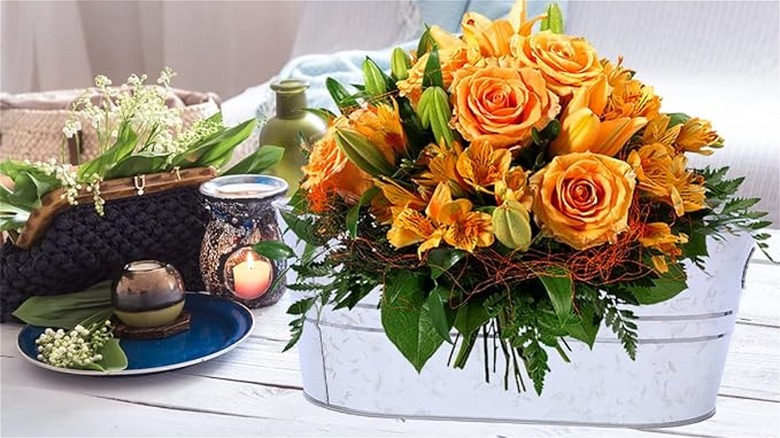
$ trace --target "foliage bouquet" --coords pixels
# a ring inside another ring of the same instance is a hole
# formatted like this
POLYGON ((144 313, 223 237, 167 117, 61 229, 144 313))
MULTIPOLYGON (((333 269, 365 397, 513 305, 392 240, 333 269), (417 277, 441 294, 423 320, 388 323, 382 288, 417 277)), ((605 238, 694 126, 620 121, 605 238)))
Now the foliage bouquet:
POLYGON ((413 53, 393 51, 390 76, 369 59, 363 64, 365 83, 352 92, 332 79, 327 86, 342 114, 320 113, 330 121, 325 137, 310 147, 305 177, 283 218, 307 247, 294 267, 298 280, 288 287, 310 293, 291 307, 289 313, 301 316, 292 322, 292 346, 300 336, 305 313, 314 307, 352 308, 373 290, 381 287, 380 317, 387 336, 418 371, 445 342, 451 344, 454 367, 463 368, 472 353, 481 354, 480 339, 498 343, 506 361, 506 376, 513 375, 521 389, 523 367, 540 394, 548 370, 548 353, 554 350, 568 361, 566 337, 592 345, 602 323, 613 330, 632 359, 637 352, 635 316, 623 305, 648 305, 670 299, 686 288, 685 259, 700 266, 707 256, 706 237, 748 231, 764 248, 763 213, 750 210, 759 201, 734 196, 743 178, 726 179, 726 169, 692 169, 687 166, 687 153, 709 155, 724 144, 708 122, 688 115, 662 113, 660 97, 621 63, 601 59, 585 39, 564 34, 560 10, 552 4, 543 16, 527 19, 523 2, 517 2, 507 19, 492 21, 471 12, 462 17, 462 36, 452 35, 435 26, 428 27, 413 53))

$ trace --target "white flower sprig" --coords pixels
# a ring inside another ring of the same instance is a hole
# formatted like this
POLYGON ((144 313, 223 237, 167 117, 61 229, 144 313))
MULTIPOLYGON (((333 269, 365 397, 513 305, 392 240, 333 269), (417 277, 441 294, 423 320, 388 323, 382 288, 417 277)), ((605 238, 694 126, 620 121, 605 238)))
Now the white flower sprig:
POLYGON ((35 341, 38 352, 37 359, 44 363, 63 368, 84 368, 101 361, 103 357, 100 353, 108 340, 112 338, 112 326, 110 321, 106 320, 103 324, 93 323, 88 329, 78 324, 74 329, 67 333, 62 329, 55 330, 48 327, 35 341))

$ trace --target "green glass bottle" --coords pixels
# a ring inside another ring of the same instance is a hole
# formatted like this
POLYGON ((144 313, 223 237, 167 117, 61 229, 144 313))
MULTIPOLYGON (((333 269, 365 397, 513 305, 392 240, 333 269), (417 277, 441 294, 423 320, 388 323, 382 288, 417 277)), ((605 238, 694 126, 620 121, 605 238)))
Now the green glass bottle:
POLYGON ((296 191, 303 176, 302 168, 306 163, 305 156, 302 151, 301 138, 305 138, 310 145, 323 136, 327 128, 326 122, 316 115, 304 110, 308 106, 305 92, 309 85, 306 81, 294 79, 286 79, 272 83, 271 88, 276 94, 276 115, 267 121, 261 130, 259 137, 259 145, 275 145, 283 147, 285 151, 282 160, 268 172, 284 179, 290 186, 289 195, 296 191))

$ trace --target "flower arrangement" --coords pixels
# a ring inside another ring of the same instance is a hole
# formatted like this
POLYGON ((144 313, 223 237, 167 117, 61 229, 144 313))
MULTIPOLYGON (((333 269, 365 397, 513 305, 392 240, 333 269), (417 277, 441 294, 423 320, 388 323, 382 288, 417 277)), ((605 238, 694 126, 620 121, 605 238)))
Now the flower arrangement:
POLYGON ((496 342, 506 359, 505 388, 513 375, 518 390, 525 388, 521 372, 523 367, 540 394, 548 371, 548 352, 554 350, 568 362, 566 338, 573 338, 592 346, 602 322, 614 331, 631 359, 638 353, 635 315, 623 305, 648 305, 670 299, 686 288, 685 259, 702 267, 707 255, 706 238, 747 231, 765 248, 764 213, 751 210, 758 200, 739 198, 735 194, 743 178, 727 179, 727 169, 689 169, 687 154, 711 154, 724 143, 707 121, 683 114, 662 113, 661 97, 622 63, 601 59, 585 39, 565 34, 560 9, 552 4, 542 16, 528 19, 519 0, 506 19, 493 21, 472 12, 462 17, 462 36, 451 35, 435 25, 426 29, 415 52, 408 54, 399 48, 392 53, 390 76, 368 58, 363 65, 365 83, 352 92, 332 79, 326 83, 341 115, 319 111, 330 123, 323 139, 310 146, 304 181, 283 216, 289 227, 307 246, 292 268, 298 277, 289 287, 308 294, 290 307, 292 336, 288 349, 299 340, 306 312, 315 307, 352 308, 372 291, 381 287, 380 318, 387 336, 418 372, 444 343, 452 344, 452 366, 462 369, 471 355, 488 350, 487 342, 496 342), (481 334, 486 348, 475 347, 481 334))
MULTIPOLYGON (((91 192, 96 212, 102 216, 105 201, 101 196, 101 183, 106 180, 197 167, 223 167, 231 161, 233 149, 250 135, 256 120, 250 120, 231 128, 224 126, 220 112, 208 118, 199 120, 185 129, 180 108, 170 107, 166 103, 172 91, 170 85, 175 72, 167 67, 160 74, 155 87, 146 84, 147 76, 132 74, 122 86, 112 87, 112 81, 104 75, 95 76, 95 89, 87 89, 72 105, 71 117, 66 121, 63 130, 62 155, 59 161, 53 157, 47 162, 32 163, 8 160, 0 163, 0 176, 7 178, 0 188, 0 231, 9 231, 15 236, 26 223, 32 211, 40 207, 43 196, 59 187, 63 189, 62 197, 72 205, 76 205, 78 196, 91 192), (78 133, 86 123, 95 128, 100 155, 85 162, 81 159, 78 133), (66 162, 66 142, 69 138, 76 143, 76 166, 66 162)), ((229 169, 224 169, 224 173, 260 173, 280 159, 283 149, 267 145, 229 169)))

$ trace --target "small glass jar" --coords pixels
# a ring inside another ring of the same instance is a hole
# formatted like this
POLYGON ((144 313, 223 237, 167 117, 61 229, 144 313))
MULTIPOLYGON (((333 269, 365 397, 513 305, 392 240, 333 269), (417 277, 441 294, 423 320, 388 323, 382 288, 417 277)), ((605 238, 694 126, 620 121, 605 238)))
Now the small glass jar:
POLYGON ((264 175, 230 175, 216 178, 200 186, 200 193, 204 196, 205 208, 210 212, 210 219, 205 232, 200 255, 200 266, 206 290, 215 295, 231 298, 251 308, 265 307, 277 303, 285 291, 284 281, 280 281, 272 288, 275 280, 287 268, 285 263, 268 259, 256 253, 251 246, 261 241, 282 239, 273 203, 287 193, 288 185, 282 178, 264 175))
POLYGON ((154 260, 141 260, 128 263, 123 269, 122 273, 114 283, 112 290, 112 304, 115 314, 122 322, 131 327, 147 328, 164 326, 176 320, 183 310, 185 298, 185 292, 184 283, 180 274, 172 265, 154 260))

